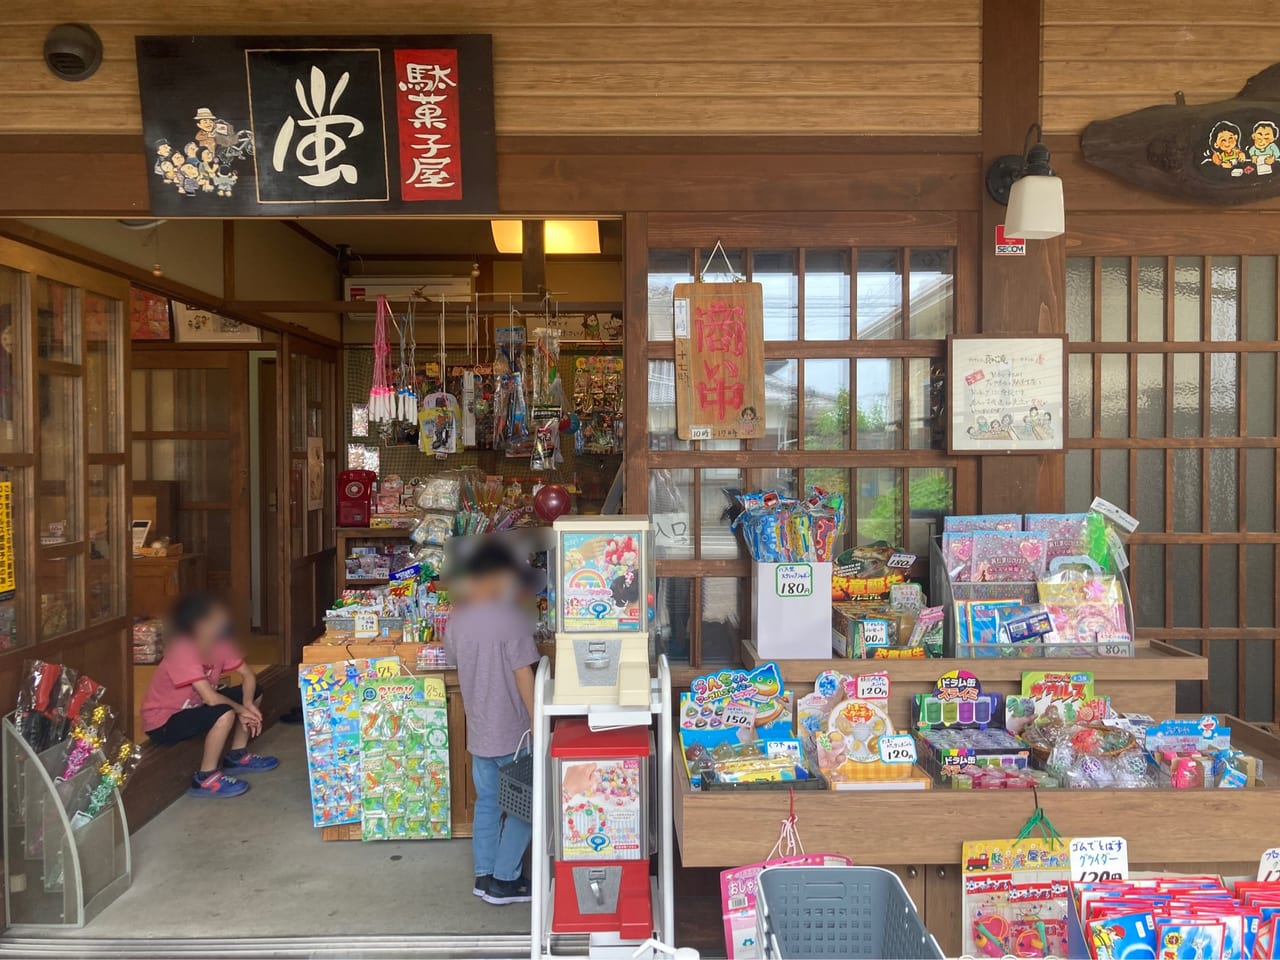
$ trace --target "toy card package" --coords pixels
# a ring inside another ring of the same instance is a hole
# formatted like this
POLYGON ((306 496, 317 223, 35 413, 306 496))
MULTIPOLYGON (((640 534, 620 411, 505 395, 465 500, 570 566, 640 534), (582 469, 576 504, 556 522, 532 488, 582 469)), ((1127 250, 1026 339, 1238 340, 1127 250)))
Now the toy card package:
MULTIPOLYGON (((835 604, 832 608, 833 634, 833 650, 837 655, 853 659, 867 659, 888 657, 890 651, 904 649, 914 627, 915 616, 910 613, 894 611, 886 607, 857 604, 835 604)), ((924 656, 923 648, 919 648, 918 656, 924 656)))
POLYGON ((991 515, 949 516, 943 518, 943 533, 970 533, 982 530, 1009 531, 1021 531, 1023 527, 1023 520, 1020 514, 989 514, 991 515))
POLYGON ((963 954, 970 956, 1035 958, 1067 955, 1067 919, 1070 906, 1069 840, 1049 840, 1035 837, 1019 841, 1008 839, 964 842, 962 849, 963 870, 962 907, 963 954))
POLYGON ((1072 571, 1063 571, 1042 579, 1037 587, 1040 600, 1052 618, 1059 643, 1104 643, 1130 640, 1122 590, 1114 577, 1085 575, 1072 571))
POLYGON ((1044 532, 986 531, 973 532, 972 537, 971 579, 976 582, 1027 583, 1037 581, 1047 568, 1048 537, 1044 532))
POLYGON ((818 767, 834 789, 846 789, 845 784, 855 786, 871 781, 898 781, 912 779, 917 773, 914 763, 914 748, 907 757, 900 757, 882 748, 882 744, 892 744, 897 733, 889 716, 890 681, 887 673, 880 672, 849 676, 833 671, 825 671, 816 678, 814 691, 801 700, 798 710, 798 722, 801 735, 816 756, 818 767))
POLYGON ((882 605, 891 603, 893 588, 906 584, 907 574, 918 560, 914 555, 902 553, 887 545, 873 544, 851 548, 840 553, 833 561, 832 592, 833 603, 851 602, 882 605))
POLYGON ((846 856, 815 854, 781 857, 745 866, 724 870, 720 875, 725 942, 728 960, 756 960, 764 955, 757 939, 756 912, 758 876, 766 868, 776 866, 850 866, 853 862, 846 856))
POLYGON ((362 840, 448 839, 451 835, 449 780, 449 745, 444 683, 442 676, 373 678, 360 683, 359 702, 362 840))
POLYGON ((793 694, 783 689, 780 667, 775 662, 767 662, 749 671, 744 668, 732 668, 694 678, 689 691, 681 693, 679 737, 691 783, 696 790, 701 786, 701 759, 714 755, 718 748, 757 741, 791 740, 794 736, 793 694))

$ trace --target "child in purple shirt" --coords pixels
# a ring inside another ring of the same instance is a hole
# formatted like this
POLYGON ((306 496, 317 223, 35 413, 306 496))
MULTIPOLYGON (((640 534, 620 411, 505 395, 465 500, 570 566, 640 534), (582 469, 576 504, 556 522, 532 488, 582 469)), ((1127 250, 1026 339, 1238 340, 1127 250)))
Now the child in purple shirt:
POLYGON ((530 611, 521 603, 524 593, 538 588, 542 574, 521 561, 500 541, 489 537, 461 561, 460 578, 449 586, 454 607, 445 630, 445 645, 450 661, 456 664, 466 720, 467 741, 476 793, 473 827, 474 893, 493 905, 530 901, 530 885, 523 873, 523 859, 531 838, 530 823, 502 814, 498 805, 499 768, 513 760, 521 739, 530 728, 533 711, 534 664, 539 660, 530 611))

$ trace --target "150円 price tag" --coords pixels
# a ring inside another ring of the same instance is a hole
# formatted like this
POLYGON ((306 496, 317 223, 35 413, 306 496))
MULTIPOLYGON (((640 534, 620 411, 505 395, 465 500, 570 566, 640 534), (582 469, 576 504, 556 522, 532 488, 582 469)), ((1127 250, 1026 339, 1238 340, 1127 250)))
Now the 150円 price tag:
POLYGON ((1095 882, 1127 879, 1129 870, 1127 841, 1120 837, 1086 837, 1071 839, 1069 849, 1071 881, 1076 882, 1095 882))

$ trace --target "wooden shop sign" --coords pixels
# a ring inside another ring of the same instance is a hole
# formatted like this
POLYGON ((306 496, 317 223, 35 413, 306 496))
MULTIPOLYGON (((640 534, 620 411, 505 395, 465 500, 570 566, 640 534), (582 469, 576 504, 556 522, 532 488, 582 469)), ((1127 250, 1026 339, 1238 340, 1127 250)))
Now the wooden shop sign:
POLYGON ((1135 185, 1193 201, 1218 204, 1240 203, 1280 196, 1280 64, 1275 64, 1249 79, 1235 98, 1188 107, 1179 93, 1175 104, 1154 106, 1107 120, 1092 122, 1082 133, 1081 144, 1084 160, 1135 185))
POLYGON ((675 390, 678 436, 685 440, 750 439, 765 435, 765 413, 762 285, 749 282, 702 283, 678 283, 674 290, 675 390))
POLYGON ((141 36, 135 41, 152 215, 218 218, 310 214, 333 216, 489 212, 497 209, 491 38, 487 35, 336 37, 141 36))

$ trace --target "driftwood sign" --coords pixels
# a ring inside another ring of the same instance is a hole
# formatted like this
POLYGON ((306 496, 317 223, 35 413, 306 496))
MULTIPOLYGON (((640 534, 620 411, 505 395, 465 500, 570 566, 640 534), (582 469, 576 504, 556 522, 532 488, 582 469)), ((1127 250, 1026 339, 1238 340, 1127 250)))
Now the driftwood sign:
POLYGON ((1198 202, 1233 204, 1280 196, 1280 63, 1250 78, 1234 98, 1190 107, 1182 102, 1148 108, 1088 125, 1082 134, 1081 145, 1085 161, 1141 187, 1198 202))

